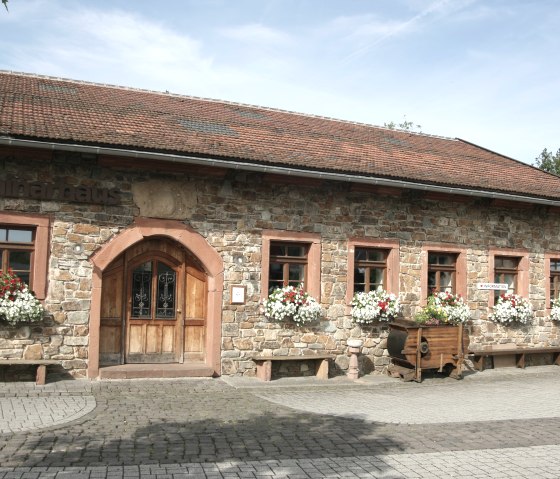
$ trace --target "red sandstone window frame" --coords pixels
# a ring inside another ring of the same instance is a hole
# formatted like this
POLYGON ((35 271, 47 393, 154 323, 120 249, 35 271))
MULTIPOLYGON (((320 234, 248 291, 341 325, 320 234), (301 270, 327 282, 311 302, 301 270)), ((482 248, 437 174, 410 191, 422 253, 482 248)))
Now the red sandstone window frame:
POLYGON ((271 256, 270 255, 271 243, 292 243, 296 245, 307 245, 306 283, 305 287, 307 292, 320 302, 321 288, 321 239, 320 234, 306 233, 287 231, 266 230, 262 232, 262 249, 261 272, 261 299, 268 297, 269 274, 271 256))
POLYGON ((32 289, 38 299, 43 301, 46 297, 47 287, 47 274, 49 243, 49 235, 50 219, 46 216, 2 212, 0 215, 0 224, 10 228, 25 228, 34 230, 34 244, 32 257, 31 276, 33 279, 32 289))
MULTIPOLYGON (((468 301, 467 276, 467 248, 443 243, 429 243, 422 246, 420 262, 421 276, 421 293, 420 304, 424 307, 427 303, 427 298, 430 293, 428 285, 428 280, 430 268, 429 258, 429 254, 452 255, 456 258, 454 269, 451 271, 454 273, 453 288, 453 293, 462 296, 465 301, 468 301)), ((449 267, 445 269, 449 272, 449 267)))
POLYGON ((385 290, 398 296, 399 292, 399 272, 400 250, 400 244, 399 240, 384 239, 350 238, 348 241, 347 266, 348 264, 346 295, 346 300, 348 307, 351 303, 354 295, 354 282, 355 284, 354 272, 356 263, 355 256, 355 252, 356 248, 376 249, 387 251, 385 277, 386 279, 385 290))
POLYGON ((560 296, 560 271, 553 271, 551 264, 554 262, 560 262, 560 252, 545 253, 544 270, 544 279, 545 283, 544 287, 545 293, 545 310, 547 315, 550 315, 551 303, 555 298, 555 296, 560 296), (552 287, 553 282, 557 286, 552 287))
MULTIPOLYGON (((518 258, 518 264, 516 269, 517 275, 515 293, 528 299, 529 291, 529 251, 522 249, 489 248, 488 267, 488 280, 490 283, 494 283, 496 270, 495 264, 496 257, 513 258, 511 259, 518 258)), ((488 306, 490 308, 494 306, 495 302, 495 294, 491 291, 489 291, 488 306)))

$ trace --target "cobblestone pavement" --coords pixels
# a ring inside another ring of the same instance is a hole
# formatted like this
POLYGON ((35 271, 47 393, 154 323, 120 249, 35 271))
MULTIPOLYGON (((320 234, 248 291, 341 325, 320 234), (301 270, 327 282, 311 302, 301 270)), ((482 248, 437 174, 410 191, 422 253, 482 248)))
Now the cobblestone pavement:
POLYGON ((378 377, 355 380, 335 379, 323 382, 310 378, 264 383, 243 378, 212 379, 100 381, 63 381, 40 388, 28 383, 0 384, 0 406, 5 428, 0 436, 0 479, 55 478, 352 478, 560 478, 560 369, 554 366, 490 371, 474 374, 461 381, 432 377, 419 384, 378 377), (23 405, 11 417, 4 405, 15 403, 23 405), (46 419, 30 427, 36 415, 53 418, 51 426, 46 419), (64 424, 60 418, 60 407, 69 413, 64 424), (43 410, 33 405, 43 398, 43 410))

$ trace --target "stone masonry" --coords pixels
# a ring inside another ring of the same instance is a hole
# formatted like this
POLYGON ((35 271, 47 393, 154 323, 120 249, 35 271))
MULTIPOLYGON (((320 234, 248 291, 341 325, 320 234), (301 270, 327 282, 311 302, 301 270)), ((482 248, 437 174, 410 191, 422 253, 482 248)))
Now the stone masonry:
POLYGON ((468 301, 473 319, 469 327, 472 345, 510 343, 539 346, 559 344, 558 326, 547 318, 545 306, 544 254, 551 251, 560 251, 560 215, 543 207, 522 208, 492 206, 490 200, 475 197, 465 202, 428 200, 415 191, 404 191, 400 197, 353 191, 347 183, 325 182, 317 187, 265 182, 261 174, 233 171, 220 178, 197 175, 101 167, 94 156, 83 157, 67 153, 55 153, 51 162, 27 160, 23 164, 14 154, 6 155, 0 149, 1 179, 14 178, 26 181, 56 182, 62 180, 71 185, 117 188, 120 193, 120 204, 108 205, 0 198, 0 211, 43 214, 51 218, 48 294, 45 303, 48 314, 43 323, 15 328, 0 327, 0 357, 42 357, 62 360, 62 367, 73 376, 84 377, 88 359, 89 334, 88 330, 92 275, 91 255, 140 216, 179 219, 199 233, 222 257, 225 266, 222 320, 222 375, 255 375, 255 364, 250 358, 256 354, 309 354, 320 350, 336 355, 335 375, 348 368, 347 339, 363 338, 364 346, 360 365, 363 372, 381 371, 389 363, 386 348, 387 325, 360 326, 353 323, 346 299, 348 240, 355 237, 398 240, 400 244, 399 287, 405 317, 410 317, 419 309, 421 301, 420 252, 426 243, 443 243, 467 248, 468 301), (321 234, 321 304, 325 315, 318 324, 304 328, 267 322, 260 311, 261 249, 263 230, 295 231, 321 234), (488 321, 488 291, 478 291, 475 283, 488 281, 488 251, 492 247, 529 250, 529 297, 535 311, 534 323, 521 326, 501 326, 488 321), (243 284, 247 287, 246 305, 230 305, 230 285, 243 284), (146 191, 154 195, 166 185, 166 202, 161 205, 146 200, 146 191), (84 251, 76 254, 72 248, 79 243, 84 251))

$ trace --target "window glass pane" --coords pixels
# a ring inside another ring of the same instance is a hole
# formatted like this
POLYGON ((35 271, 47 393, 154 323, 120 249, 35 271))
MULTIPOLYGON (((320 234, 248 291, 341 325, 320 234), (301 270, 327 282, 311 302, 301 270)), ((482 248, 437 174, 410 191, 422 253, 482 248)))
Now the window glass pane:
POLYGON ((558 260, 551 260, 550 265, 550 270, 560 272, 560 261, 558 260))
POLYGON ((382 269, 376 268, 372 268, 370 271, 370 289, 375 289, 379 286, 383 287, 383 282, 384 270, 382 269))
POLYGON ((356 284, 358 283, 354 284, 354 291, 355 293, 360 292, 365 292, 365 285, 363 284, 356 284))
POLYGON ((287 252, 288 256, 299 257, 304 257, 305 255, 304 247, 302 246, 295 246, 291 245, 287 247, 287 252))
POLYGON ((30 274, 27 272, 17 272, 18 277, 22 280, 25 284, 30 285, 30 274))
POLYGON ((355 261, 362 261, 366 259, 367 255, 367 250, 366 250, 362 248, 356 248, 355 251, 355 261))
POLYGON ((269 269, 269 286, 268 284, 269 291, 267 292, 271 293, 274 289, 283 287, 283 265, 279 263, 271 263, 269 269))
POLYGON ((4 228, 0 228, 0 242, 6 242, 7 240, 7 230, 4 228))
POLYGON ((365 268, 355 268, 354 271, 354 282, 362 284, 365 283, 365 268))
POLYGON ((431 271, 433 272, 428 272, 428 287, 429 293, 437 288, 436 277, 437 277, 436 272, 431 271))
POLYGON ((273 256, 285 256, 286 254, 286 250, 285 246, 273 243, 270 247, 270 255, 273 256))
POLYGON ((8 232, 8 237, 7 241, 9 242, 28 243, 32 243, 33 239, 31 230, 25 230, 9 229, 8 232))
POLYGON ((504 279, 504 283, 508 283, 508 293, 512 293, 515 292, 516 275, 512 274, 505 274, 503 275, 504 279))
POLYGON ((289 267, 289 283, 292 284, 295 282, 296 284, 303 283, 304 277, 304 265, 298 264, 290 264, 289 267))
POLYGON ((176 282, 176 275, 175 271, 164 263, 158 263, 157 268, 157 295, 156 318, 161 319, 175 319, 175 304, 176 282))
POLYGON ((15 271, 30 271, 31 259, 31 252, 27 251, 9 251, 9 260, 8 265, 15 271))
POLYGON ((368 251, 368 259, 369 261, 380 262, 385 262, 386 252, 382 250, 371 249, 369 250, 368 251))
POLYGON ((500 268, 512 269, 516 269, 518 266, 518 258, 499 257, 495 257, 495 267, 500 268))
POLYGON ((150 318, 151 304, 152 267, 152 263, 149 261, 135 268, 132 274, 132 317, 137 318, 150 318))
POLYGON ((453 288, 453 273, 451 272, 441 272, 440 275, 440 291, 443 291, 452 292, 453 288))
POLYGON ((269 279, 272 280, 280 280, 280 282, 283 278, 283 265, 279 263, 272 263, 270 264, 269 273, 269 279))
POLYGON ((456 254, 444 254, 428 253, 428 263, 432 265, 440 265, 451 266, 456 263, 456 254))

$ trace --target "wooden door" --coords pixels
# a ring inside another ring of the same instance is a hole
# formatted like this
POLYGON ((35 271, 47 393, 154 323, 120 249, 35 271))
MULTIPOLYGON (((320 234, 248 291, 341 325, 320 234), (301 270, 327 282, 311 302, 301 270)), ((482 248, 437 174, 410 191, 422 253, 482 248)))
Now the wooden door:
POLYGON ((127 270, 127 286, 128 290, 126 320, 126 363, 166 363, 182 361, 182 350, 180 346, 182 342, 182 302, 184 287, 184 265, 175 261, 173 257, 157 253, 150 252, 141 255, 128 263, 127 270))
POLYGON ((103 273, 100 337, 100 365, 131 363, 160 363, 181 362, 185 360, 200 361, 205 359, 205 348, 207 320, 207 276, 197 259, 180 245, 168 239, 158 238, 143 241, 133 246, 111 264, 103 273))

